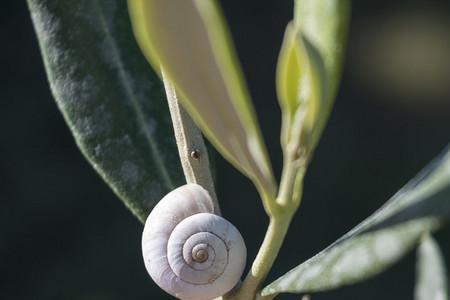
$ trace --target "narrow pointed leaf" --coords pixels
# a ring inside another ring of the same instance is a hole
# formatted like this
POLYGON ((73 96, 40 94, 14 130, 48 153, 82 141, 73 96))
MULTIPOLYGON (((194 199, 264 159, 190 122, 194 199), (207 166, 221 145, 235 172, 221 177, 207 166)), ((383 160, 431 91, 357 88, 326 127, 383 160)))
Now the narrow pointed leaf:
MULTIPOLYGON (((52 92, 61 111, 81 151, 95 169, 140 220, 144 221, 152 207, 169 191, 183 183, 182 171, 180 166, 169 113, 160 81, 157 75, 146 67, 146 62, 136 43, 132 32, 126 2, 117 0, 90 0, 74 1, 52 0, 27 0, 41 50, 52 92)), ((95 195, 89 200, 95 201, 95 195)))
POLYGON ((283 115, 282 142, 284 149, 293 148, 297 149, 306 144, 299 139, 306 138, 311 135, 318 118, 320 110, 324 106, 323 99, 325 95, 326 79, 322 58, 315 48, 302 35, 301 30, 291 23, 287 27, 277 66, 277 93, 283 115))
POLYGON ((295 12, 294 21, 295 27, 301 31, 302 35, 320 55, 325 71, 323 80, 325 84, 319 112, 310 147, 314 148, 318 141, 325 125, 334 102, 341 75, 341 70, 345 47, 349 21, 350 11, 350 4, 348 0, 295 0, 295 12))
POLYGON ((165 73, 174 85, 184 106, 205 134, 222 155, 238 169, 253 180, 257 187, 273 195, 275 186, 271 168, 250 98, 229 33, 217 1, 181 0, 164 1, 156 0, 128 0, 135 35, 141 48, 155 70, 163 68, 165 73))
POLYGON ((347 0, 295 0, 295 11, 294 22, 297 27, 301 28, 303 34, 318 50, 323 58, 328 73, 327 75, 330 79, 329 83, 331 88, 330 95, 334 95, 338 86, 340 77, 343 55, 344 54, 350 14, 350 2, 347 0))
POLYGON ((442 254, 437 243, 431 236, 427 235, 420 244, 417 255, 417 269, 415 293, 415 300, 448 300, 447 274, 446 273, 445 263, 443 259, 442 254))
POLYGON ((263 289, 262 295, 268 295, 286 292, 295 293, 314 292, 327 290, 365 280, 383 271, 396 262, 418 243, 423 234, 435 230, 444 224, 450 218, 450 147, 443 154, 420 173, 379 210, 337 241, 318 254, 287 273, 263 289))

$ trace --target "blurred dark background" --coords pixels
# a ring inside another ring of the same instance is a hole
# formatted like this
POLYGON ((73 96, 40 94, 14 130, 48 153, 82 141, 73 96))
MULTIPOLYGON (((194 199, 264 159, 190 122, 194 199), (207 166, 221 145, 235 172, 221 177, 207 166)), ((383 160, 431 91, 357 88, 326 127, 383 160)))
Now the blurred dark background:
MULTIPOLYGON (((150 281, 142 263, 140 244, 142 226, 124 206, 82 157, 50 94, 37 43, 25 1, 6 1, 1 4, 0 144, 0 299, 171 299, 150 281)), ((269 280, 274 279, 322 249, 355 225, 381 205, 445 147, 450 139, 450 1, 413 0, 353 1, 353 13, 342 83, 335 107, 306 179, 304 200, 269 280)), ((292 16, 292 1, 227 0, 223 3, 247 77, 276 172, 280 171, 281 160, 279 143, 280 115, 275 95, 274 74, 277 56, 285 26, 292 16)), ((267 220, 252 184, 216 155, 217 187, 224 215, 239 228, 247 242, 250 258, 254 257, 264 234, 267 220)), ((313 299, 412 299, 414 282, 414 252, 383 275, 360 284, 330 292, 313 295, 313 299)), ((450 229, 437 232, 437 237, 450 265, 450 229)), ((282 295, 279 299, 299 299, 299 296, 282 295)))

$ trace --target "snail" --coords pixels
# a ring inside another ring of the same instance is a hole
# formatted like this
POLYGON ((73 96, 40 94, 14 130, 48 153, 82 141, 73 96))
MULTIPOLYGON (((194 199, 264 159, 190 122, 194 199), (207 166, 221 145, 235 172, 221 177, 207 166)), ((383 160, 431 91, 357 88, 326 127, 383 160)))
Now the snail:
POLYGON ((183 300, 210 300, 223 295, 232 289, 239 281, 244 269, 246 260, 246 249, 244 241, 240 233, 230 222, 219 216, 213 214, 213 202, 208 192, 198 184, 186 184, 170 192, 157 204, 148 217, 145 224, 142 240, 142 250, 146 268, 151 277, 163 290, 176 297, 183 300))

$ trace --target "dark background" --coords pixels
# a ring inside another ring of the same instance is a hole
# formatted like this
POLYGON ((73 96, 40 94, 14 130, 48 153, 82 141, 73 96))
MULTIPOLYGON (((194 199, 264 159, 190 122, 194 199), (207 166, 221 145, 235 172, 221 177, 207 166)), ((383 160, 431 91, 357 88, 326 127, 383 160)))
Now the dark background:
MULTIPOLYGON (((0 299, 169 299, 151 281, 142 264, 140 244, 142 226, 126 209, 81 155, 51 96, 25 1, 6 1, 1 4, 0 154, 0 299)), ((374 211, 444 148, 450 139, 450 1, 397 1, 353 1, 353 13, 343 80, 334 110, 306 178, 304 200, 269 280, 274 279, 322 249, 374 211)), ((223 2, 255 103, 276 172, 280 171, 281 160, 279 144, 280 114, 275 94, 274 73, 278 51, 286 24, 292 17, 292 1, 227 0, 223 2)), ((217 155, 217 187, 224 215, 239 228, 247 242, 249 258, 253 258, 263 237, 267 221, 255 191, 249 182, 217 155)), ((414 282, 414 252, 382 275, 360 284, 331 292, 313 295, 313 299, 412 299, 414 282)), ((436 234, 450 265, 450 230, 446 229, 436 234)), ((299 299, 285 294, 281 299, 299 299)))

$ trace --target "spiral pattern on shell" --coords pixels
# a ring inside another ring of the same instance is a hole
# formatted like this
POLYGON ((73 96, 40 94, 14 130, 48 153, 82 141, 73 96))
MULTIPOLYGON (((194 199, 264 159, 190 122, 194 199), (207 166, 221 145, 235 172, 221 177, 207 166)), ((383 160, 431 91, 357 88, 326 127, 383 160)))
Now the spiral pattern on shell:
POLYGON ((180 299, 187 300, 209 300, 223 295, 229 291, 237 284, 244 270, 246 259, 246 249, 244 241, 238 230, 229 222, 223 218, 213 214, 213 203, 209 194, 205 189, 196 184, 187 184, 176 189, 169 193, 156 205, 147 219, 142 238, 142 249, 146 268, 152 278, 163 290, 180 299))

